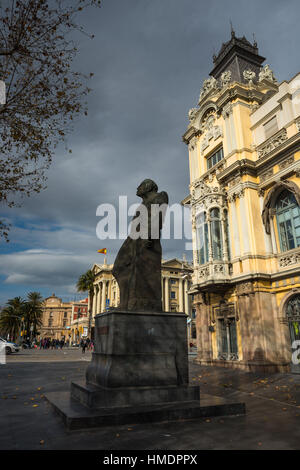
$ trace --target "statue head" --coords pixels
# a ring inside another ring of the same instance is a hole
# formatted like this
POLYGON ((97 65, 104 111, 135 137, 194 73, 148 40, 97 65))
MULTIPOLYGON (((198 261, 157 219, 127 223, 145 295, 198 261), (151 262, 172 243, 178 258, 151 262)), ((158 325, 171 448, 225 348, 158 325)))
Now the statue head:
POLYGON ((138 187, 136 192, 137 196, 142 197, 147 193, 150 192, 156 192, 158 191, 158 187, 154 181, 150 179, 146 179, 142 181, 142 182, 138 187))

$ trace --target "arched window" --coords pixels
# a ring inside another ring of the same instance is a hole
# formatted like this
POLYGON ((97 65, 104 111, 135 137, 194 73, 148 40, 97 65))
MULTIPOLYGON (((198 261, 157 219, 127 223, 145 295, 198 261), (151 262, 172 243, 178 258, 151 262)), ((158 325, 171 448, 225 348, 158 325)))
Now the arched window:
POLYGON ((211 235, 212 248, 213 258, 214 260, 218 260, 222 259, 222 233, 221 229, 220 210, 217 208, 213 208, 210 212, 211 235))
POLYGON ((295 248, 300 246, 300 208, 294 196, 289 190, 285 190, 280 193, 276 202, 275 209, 280 245, 281 251, 287 251, 295 248))
POLYGON ((206 218, 206 214, 207 213, 203 212, 196 216, 196 234, 197 246, 198 260, 199 264, 204 264, 208 262, 208 226, 206 218))

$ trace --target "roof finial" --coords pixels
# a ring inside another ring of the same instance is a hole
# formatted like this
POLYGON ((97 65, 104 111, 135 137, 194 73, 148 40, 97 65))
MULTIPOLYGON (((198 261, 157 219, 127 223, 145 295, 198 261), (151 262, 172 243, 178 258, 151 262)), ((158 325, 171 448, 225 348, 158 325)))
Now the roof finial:
POLYGON ((215 62, 217 58, 216 53, 215 46, 213 49, 213 62, 215 62))
POLYGON ((234 38, 235 36, 235 31, 234 31, 231 19, 230 20, 231 33, 231 37, 234 38))
POLYGON ((257 42, 255 37, 255 33, 253 33, 253 46, 256 47, 257 47, 257 42))

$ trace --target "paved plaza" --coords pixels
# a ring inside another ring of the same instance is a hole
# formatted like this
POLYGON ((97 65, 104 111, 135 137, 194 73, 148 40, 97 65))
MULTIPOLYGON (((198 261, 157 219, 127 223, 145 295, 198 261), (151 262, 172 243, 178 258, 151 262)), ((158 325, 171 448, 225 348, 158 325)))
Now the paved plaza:
POLYGON ((16 354, 8 356, 6 365, 0 365, 0 450, 46 449, 51 450, 65 449, 108 450, 151 450, 254 449, 300 449, 300 375, 278 374, 266 376, 220 368, 201 367, 193 363, 190 355, 190 379, 192 384, 200 384, 201 392, 226 397, 233 401, 242 401, 246 403, 246 416, 223 417, 166 423, 112 426, 82 431, 66 431, 60 418, 56 415, 44 396, 48 392, 69 390, 71 381, 82 379, 91 356, 90 352, 82 354, 80 349, 65 348, 61 350, 23 350, 16 354))

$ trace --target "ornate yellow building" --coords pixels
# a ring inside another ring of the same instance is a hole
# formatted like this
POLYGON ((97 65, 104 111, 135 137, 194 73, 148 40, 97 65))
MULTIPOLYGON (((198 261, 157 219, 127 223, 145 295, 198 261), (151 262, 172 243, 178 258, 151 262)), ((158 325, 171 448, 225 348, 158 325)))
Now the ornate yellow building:
POLYGON ((72 303, 68 302, 63 302, 61 298, 56 297, 54 293, 49 297, 45 299, 44 298, 43 309, 42 325, 40 333, 40 339, 45 338, 58 339, 60 340, 64 338, 68 341, 70 334, 70 325, 72 313, 72 303))
POLYGON ((239 39, 232 30, 231 39, 223 45, 218 55, 213 57, 214 66, 209 79, 204 81, 197 106, 189 111, 189 124, 183 138, 189 149, 190 194, 182 203, 191 207, 194 269, 191 292, 194 296, 194 305, 196 309, 198 362, 205 365, 214 364, 251 370, 274 371, 300 370, 300 366, 291 364, 293 340, 300 339, 300 168, 300 75, 278 84, 269 65, 261 66, 265 59, 258 54, 257 43, 252 44, 244 37, 239 39))

